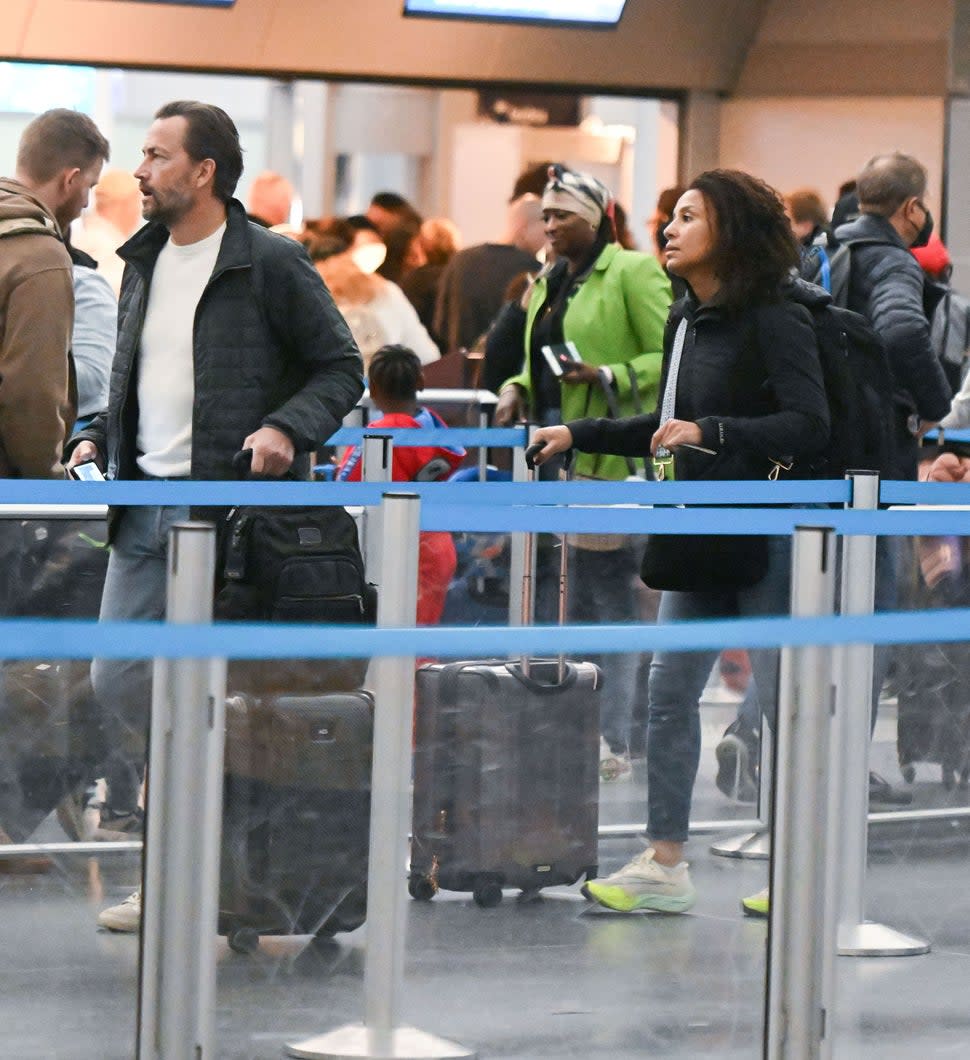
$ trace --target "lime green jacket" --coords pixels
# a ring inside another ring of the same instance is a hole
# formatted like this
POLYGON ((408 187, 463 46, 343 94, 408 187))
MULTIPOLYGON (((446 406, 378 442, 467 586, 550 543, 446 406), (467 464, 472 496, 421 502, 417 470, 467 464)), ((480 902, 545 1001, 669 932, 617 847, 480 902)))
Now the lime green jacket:
MULTIPOLYGON (((664 328, 671 302, 671 285, 654 256, 623 249, 616 243, 605 246, 586 280, 572 294, 564 318, 564 338, 575 343, 583 362, 597 367, 606 366, 612 371, 621 414, 626 417, 635 413, 627 364, 634 368, 643 412, 651 412, 656 408, 661 370, 664 328)), ((561 407, 563 423, 577 418, 610 416, 605 397, 598 384, 561 384, 561 407)), ((598 454, 579 454, 574 467, 576 474, 614 480, 625 479, 629 469, 623 457, 598 454)), ((521 373, 505 382, 520 385, 531 398, 532 378, 529 361, 533 323, 547 296, 545 278, 537 281, 528 306, 524 337, 525 362, 521 373)))

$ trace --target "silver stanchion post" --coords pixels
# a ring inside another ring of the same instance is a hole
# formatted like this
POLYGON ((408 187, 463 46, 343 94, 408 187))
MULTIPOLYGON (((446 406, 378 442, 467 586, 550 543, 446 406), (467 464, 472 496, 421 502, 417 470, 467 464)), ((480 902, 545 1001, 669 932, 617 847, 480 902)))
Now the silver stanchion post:
MULTIPOLYGON (((829 1039, 823 969, 827 918, 834 914, 825 907, 825 868, 827 856, 826 779, 831 711, 834 693, 830 646, 811 645, 781 650, 772 835, 772 847, 764 1056, 769 1060, 815 1060, 828 1055, 829 1039)), ((831 528, 795 528, 793 543, 791 614, 799 617, 831 615, 834 609, 835 536, 831 528)))
MULTIPOLYGON (((872 644, 848 644, 841 647, 833 754, 842 761, 834 764, 831 814, 832 850, 838 852, 829 889, 838 902, 837 953, 847 956, 907 956, 928 953, 930 943, 905 935, 885 925, 865 920, 865 888, 868 842, 869 760, 874 648, 872 644)), ((843 539, 840 610, 843 615, 873 614, 876 567, 876 537, 847 534, 843 539)), ((879 506, 879 474, 872 472, 851 472, 853 509, 874 510, 879 506)))
MULTIPOLYGON (((534 613, 535 587, 534 582, 537 554, 537 535, 520 532, 510 534, 509 610, 508 615, 508 626, 513 627, 532 624, 534 613)), ((524 448, 515 447, 512 451, 512 476, 514 482, 526 482, 528 477, 524 448)), ((527 432, 527 448, 537 427, 533 424, 527 432)))
MULTIPOLYGON (((350 1060, 355 1057, 376 1060, 464 1060, 478 1055, 459 1045, 398 1022, 403 973, 408 897, 404 883, 410 824, 410 787, 415 657, 379 657, 375 670, 375 718, 367 920, 367 944, 364 980, 364 1022, 346 1025, 326 1034, 285 1047, 289 1056, 314 1060, 350 1060)), ((384 494, 382 578, 378 620, 379 627, 414 627, 416 616, 420 499, 416 494, 384 494)))
MULTIPOLYGON (((373 483, 388 483, 392 482, 393 439, 387 436, 365 434, 362 441, 361 481, 373 483)), ((381 585, 382 519, 382 506, 364 506, 361 522, 362 549, 368 581, 381 585)))
MULTIPOLYGON (((205 1060, 214 1056, 216 952, 225 719, 226 660, 158 659, 154 663, 143 892, 143 912, 137 1054, 139 1060, 205 1060)), ((168 548, 167 622, 202 623, 211 621, 215 562, 215 530, 210 523, 185 522, 172 526, 168 548)))

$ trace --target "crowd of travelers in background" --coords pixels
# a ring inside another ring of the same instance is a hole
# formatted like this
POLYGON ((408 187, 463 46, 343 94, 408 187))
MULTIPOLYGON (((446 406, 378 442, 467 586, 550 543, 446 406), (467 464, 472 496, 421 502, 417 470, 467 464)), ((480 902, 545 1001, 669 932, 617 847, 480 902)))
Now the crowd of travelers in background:
MULTIPOLYGON (((243 166, 235 126, 220 109, 183 100, 158 110, 137 171, 103 170, 110 147, 91 122, 69 111, 50 111, 27 126, 13 178, 0 180, 0 476, 55 479, 89 461, 117 479, 232 478, 235 451, 249 449, 255 475, 306 477, 314 450, 355 406, 367 381, 380 425, 426 427, 443 421, 419 400, 427 369, 444 356, 475 357, 475 382, 496 393, 495 424, 537 423, 540 476, 555 474, 560 453, 576 449, 572 474, 583 479, 828 477, 839 425, 832 421, 819 322, 831 306, 858 313, 885 352, 886 476, 970 482, 970 456, 946 443, 945 432, 970 426, 970 304, 950 287, 950 257, 933 228, 924 166, 898 151, 874 157, 841 189, 831 214, 820 191, 805 187, 782 194, 748 173, 715 169, 661 192, 642 242, 609 188, 594 176, 552 160, 531 167, 516 181, 494 240, 464 248, 457 225, 445 217, 428 218, 396 191, 378 192, 360 214, 302 219, 286 178, 266 172, 252 181, 248 209, 233 196, 243 166), (934 449, 920 443, 938 425, 944 433, 934 449)), ((600 776, 606 785, 631 778, 636 758, 646 757, 649 849, 612 875, 586 885, 589 896, 612 910, 684 912, 696 899, 683 855, 701 746, 698 706, 719 653, 661 652, 646 667, 635 653, 602 656, 608 691, 601 711, 600 776)), ((702 539, 706 558, 682 542, 588 533, 566 541, 574 571, 568 618, 577 622, 628 622, 787 612, 788 539, 702 539)), ((93 833, 89 803, 66 815, 79 833, 137 834, 141 826, 149 674, 143 662, 95 660, 93 693, 112 705, 93 833)), ((158 618, 163 608, 167 529, 186 509, 131 508, 110 513, 111 552, 101 609, 103 619, 158 618)), ((879 539, 877 608, 965 600, 965 549, 958 540, 920 539, 911 547, 879 539)), ((738 662, 743 703, 717 748, 717 785, 729 798, 750 800, 757 788, 761 718, 773 724, 778 652, 761 650, 738 662)), ((439 622, 460 563, 450 534, 421 535, 419 620, 439 622)), ((445 480, 461 468, 464 450, 442 446, 395 451, 394 478, 445 480)), ((969 743, 951 705, 934 747, 900 747, 903 768, 950 745, 943 776, 967 784, 969 743)), ((872 715, 887 684, 918 711, 925 658, 895 665, 887 649, 877 652, 872 715)), ((101 922, 116 930, 137 930, 139 892, 101 922)), ((338 480, 360 477, 359 451, 352 448, 334 460, 338 480)), ((873 773, 872 800, 898 804, 909 796, 873 773)), ((552 621, 552 604, 540 569, 537 618, 552 621)), ((745 899, 744 911, 763 916, 769 897, 745 899)))

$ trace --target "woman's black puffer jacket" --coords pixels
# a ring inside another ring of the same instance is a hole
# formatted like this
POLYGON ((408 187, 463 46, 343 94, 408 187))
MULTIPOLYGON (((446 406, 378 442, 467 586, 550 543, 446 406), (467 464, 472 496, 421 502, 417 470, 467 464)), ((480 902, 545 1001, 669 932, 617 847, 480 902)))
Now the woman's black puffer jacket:
POLYGON ((664 337, 664 361, 657 409, 649 414, 617 420, 583 419, 568 423, 576 449, 638 457, 649 456, 651 438, 660 425, 660 413, 676 331, 683 318, 688 324, 678 378, 674 417, 699 423, 704 447, 726 457, 737 455, 751 459, 752 467, 764 466, 766 476, 773 460, 791 468, 790 477, 808 474, 811 458, 825 448, 829 431, 829 414, 811 314, 804 306, 784 298, 732 313, 715 305, 699 305, 691 294, 672 306, 664 337))

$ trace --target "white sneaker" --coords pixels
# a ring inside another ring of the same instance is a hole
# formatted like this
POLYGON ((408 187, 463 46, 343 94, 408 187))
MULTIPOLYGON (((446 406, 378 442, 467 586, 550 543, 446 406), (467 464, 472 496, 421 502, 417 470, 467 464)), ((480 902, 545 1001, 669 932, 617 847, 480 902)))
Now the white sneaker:
POLYGON ((583 889, 584 893, 600 904, 615 911, 630 912, 641 910, 671 913, 686 913, 695 903, 696 892, 689 878, 687 862, 669 868, 656 863, 654 849, 650 847, 616 872, 605 878, 588 882, 583 889))
POLYGON ((97 920, 98 925, 112 931, 126 933, 139 933, 141 923, 142 901, 141 887, 119 904, 108 908, 101 912, 97 920))
POLYGON ((625 752, 613 752, 605 740, 601 736, 599 770, 600 780, 605 783, 610 783, 629 779, 632 775, 632 767, 629 754, 625 752))

